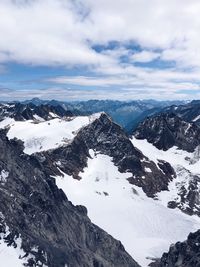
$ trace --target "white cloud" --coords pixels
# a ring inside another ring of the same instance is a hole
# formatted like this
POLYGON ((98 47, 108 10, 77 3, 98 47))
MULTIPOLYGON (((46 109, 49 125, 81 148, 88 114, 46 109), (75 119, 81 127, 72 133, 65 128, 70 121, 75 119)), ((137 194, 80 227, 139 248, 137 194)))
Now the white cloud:
POLYGON ((159 58, 160 56, 160 54, 155 52, 147 51, 143 50, 142 52, 134 53, 132 56, 133 61, 135 62, 139 62, 143 63, 150 62, 154 60, 159 58))
POLYGON ((9 61, 33 65, 62 66, 69 68, 77 68, 83 66, 97 77, 82 76, 76 77, 61 77, 51 81, 58 83, 103 87, 111 87, 117 85, 137 88, 138 86, 152 89, 171 90, 175 97, 180 97, 179 90, 199 90, 200 75, 200 37, 199 33, 200 25, 200 18, 199 14, 200 6, 199 0, 153 0, 149 1, 145 0, 79 0, 75 1, 69 0, 0 0, 0 61, 1 65, 9 61), (162 62, 174 61, 174 67, 165 69, 147 68, 141 68, 134 66, 134 62, 141 62, 146 63, 158 58, 162 62), (117 48, 104 50, 97 52, 92 46, 97 45, 107 45, 113 41, 120 43, 117 48), (139 45, 142 51, 132 53, 131 44, 139 45), (121 60, 125 57, 126 61, 121 60))
MULTIPOLYGON (((91 44, 106 44, 114 40, 123 43, 133 41, 144 47, 149 47, 153 49, 158 48, 165 51, 172 49, 173 53, 162 57, 178 61, 180 57, 176 55, 181 53, 181 61, 183 62, 200 66, 200 53, 199 49, 200 41, 199 35, 200 19, 198 11, 200 7, 200 2, 197 0, 153 0, 149 1, 143 0, 98 0, 100 1, 86 0, 73 1, 67 0, 36 0, 22 1, 0 0, 0 30, 2 38, 0 40, 0 59, 4 61, 7 60, 15 60, 19 62, 38 64, 61 64, 65 65, 82 64, 88 65, 93 64, 103 64, 108 61, 112 60, 112 58, 102 53, 97 53, 91 48, 91 44)), ((147 51, 139 56, 147 57, 147 51)))
MULTIPOLYGON (((180 73, 175 73, 170 77, 171 73, 163 72, 164 73, 159 72, 155 72, 152 74, 147 72, 145 77, 144 73, 140 76, 141 73, 138 73, 138 77, 132 77, 128 75, 124 75, 116 77, 116 76, 91 77, 85 76, 61 76, 47 79, 47 81, 57 84, 66 85, 75 85, 84 87, 98 87, 103 88, 101 87, 117 86, 123 88, 124 86, 134 88, 149 88, 149 90, 156 89, 164 89, 168 88, 168 90, 172 90, 176 93, 176 90, 189 90, 187 89, 196 90, 200 90, 200 85, 192 83, 188 81, 192 78, 183 75, 183 79, 180 79, 179 77, 180 73), (177 79, 179 79, 179 83, 172 81, 177 79), (152 78, 150 82, 150 77, 152 78)), ((200 74, 195 74, 198 75, 200 74)))
POLYGON ((111 77, 96 77, 78 76, 73 76, 69 77, 61 76, 62 77, 51 78, 47 80, 50 82, 60 84, 66 84, 84 86, 90 86, 95 87, 93 86, 107 87, 111 85, 121 85, 123 81, 123 78, 111 77))
POLYGON ((0 59, 2 62, 9 61, 15 61, 21 63, 37 65, 61 65, 68 66, 102 64, 110 60, 110 59, 103 55, 97 53, 88 45, 87 40, 83 35, 83 29, 84 23, 80 22, 80 17, 73 11, 71 1, 58 0, 12 1, 11 0, 0 2, 0 30, 2 38, 0 38, 0 59))

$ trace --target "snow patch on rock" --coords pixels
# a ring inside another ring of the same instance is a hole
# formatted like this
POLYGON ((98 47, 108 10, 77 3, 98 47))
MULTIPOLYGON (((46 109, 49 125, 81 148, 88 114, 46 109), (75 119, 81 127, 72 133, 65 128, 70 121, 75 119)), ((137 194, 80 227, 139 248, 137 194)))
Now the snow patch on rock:
POLYGON ((0 174, 0 182, 1 184, 5 184, 7 181, 8 175, 9 177, 9 172, 8 172, 4 170, 2 170, 0 174))

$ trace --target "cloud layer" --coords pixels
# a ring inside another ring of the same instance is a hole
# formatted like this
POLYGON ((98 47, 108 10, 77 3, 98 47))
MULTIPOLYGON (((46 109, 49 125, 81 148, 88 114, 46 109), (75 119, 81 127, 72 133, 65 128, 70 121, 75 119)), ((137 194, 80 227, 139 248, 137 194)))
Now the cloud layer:
MULTIPOLYGON (((125 88, 141 99, 145 90, 152 96, 160 92, 168 91, 161 98, 166 97, 167 93, 172 98, 186 98, 199 97, 200 65, 200 18, 199 14, 200 6, 199 0, 153 0, 149 1, 143 0, 70 0, 0 0, 0 70, 4 70, 4 67, 8 62, 36 66, 62 67, 73 70, 82 69, 81 76, 53 77, 47 81, 57 86, 70 85, 82 86, 99 88, 103 90, 113 90, 112 96, 118 94, 116 87, 125 88)), ((3 90, 0 94, 1 98, 3 90)))

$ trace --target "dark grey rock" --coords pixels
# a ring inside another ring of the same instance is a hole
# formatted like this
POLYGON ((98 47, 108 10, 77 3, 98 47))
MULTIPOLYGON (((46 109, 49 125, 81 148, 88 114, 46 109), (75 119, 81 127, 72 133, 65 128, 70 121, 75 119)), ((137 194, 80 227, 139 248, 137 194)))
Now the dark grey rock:
POLYGON ((174 146, 176 146, 181 149, 189 152, 193 152, 200 143, 200 128, 196 124, 191 122, 187 122, 173 113, 167 114, 169 113, 163 113, 158 115, 150 117, 144 120, 137 128, 134 132, 134 136, 139 139, 145 139, 151 143, 159 149, 166 150, 174 146))

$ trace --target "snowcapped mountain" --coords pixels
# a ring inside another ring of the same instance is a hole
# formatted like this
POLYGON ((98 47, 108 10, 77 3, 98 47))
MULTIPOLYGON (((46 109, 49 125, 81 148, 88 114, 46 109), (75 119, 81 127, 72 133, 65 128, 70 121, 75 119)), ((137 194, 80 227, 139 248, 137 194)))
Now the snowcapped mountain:
POLYGON ((160 111, 164 108, 173 105, 177 106, 186 103, 183 101, 167 101, 145 100, 126 101, 110 100, 96 100, 80 101, 68 102, 52 100, 51 101, 47 100, 43 100, 36 98, 24 101, 22 104, 33 104, 39 106, 41 105, 60 106, 66 110, 69 110, 73 112, 73 114, 80 115, 89 115, 100 112, 105 112, 111 117, 113 121, 121 125, 127 132, 131 132, 136 127, 138 123, 144 120, 148 115, 152 115, 160 111))
POLYGON ((87 211, 85 207, 81 206, 74 206, 68 200, 65 194, 56 186, 55 181, 51 176, 47 175, 44 168, 36 158, 23 153, 24 148, 21 141, 13 140, 9 141, 4 130, 0 130, 0 147, 1 151, 0 156, 0 209, 1 213, 0 218, 0 232, 1 236, 0 249, 0 258, 1 266, 11 267, 16 266, 44 266, 55 267, 103 266, 109 267, 112 266, 127 266, 140 267, 125 251, 123 245, 91 222, 87 215, 87 211))
MULTIPOLYGON (((94 225, 89 222, 83 205, 87 208, 89 218, 97 225, 122 242, 126 250, 142 267, 146 267, 154 259, 161 258, 163 253, 173 243, 186 240, 189 233, 200 228, 200 204, 199 190, 200 186, 199 155, 199 129, 195 122, 188 122, 173 114, 160 114, 147 119, 138 126, 132 137, 128 136, 119 125, 115 124, 107 114, 99 113, 89 116, 59 115, 55 111, 47 109, 45 117, 34 113, 31 117, 20 119, 12 114, 17 113, 2 113, 0 127, 5 129, 2 133, 3 142, 2 149, 10 151, 7 156, 3 153, 1 173, 2 186, 8 186, 5 192, 12 195, 12 191, 15 187, 19 190, 17 197, 21 198, 16 208, 17 214, 12 224, 8 219, 15 211, 14 207, 10 210, 6 207, 1 208, 4 219, 4 230, 7 225, 10 232, 14 230, 17 223, 17 232, 25 250, 36 261, 37 257, 33 257, 32 247, 27 247, 23 234, 33 230, 33 239, 27 241, 37 247, 42 247, 43 263, 50 267, 54 267, 54 259, 58 267, 63 266, 64 258, 68 266, 131 266, 139 266, 128 255, 120 244, 94 225), (29 205, 31 198, 30 193, 37 191, 36 203, 29 205), (58 256, 62 252, 62 264, 56 257, 56 251, 50 256, 53 247, 58 249, 58 256), (93 243, 93 234, 96 230, 100 244, 93 243), (7 184, 10 172, 16 184, 7 184), (18 217, 19 213, 23 220, 22 226, 18 226, 18 217), (33 209, 37 219, 30 221, 33 209), (12 149, 3 146, 5 139, 8 147, 12 145, 12 149), (44 220, 38 221, 42 213, 44 220), (10 160, 9 170, 5 168, 10 160), (107 239, 108 252, 105 253, 107 239), (35 224, 40 225, 39 232, 35 224), (17 165, 12 157, 17 158, 17 165), (78 231, 78 224, 83 221, 78 231), (84 239, 83 235, 90 236, 84 239), (22 140, 17 142, 14 138, 22 140), (73 206, 69 201, 78 206, 73 206), (38 238, 41 233, 43 238, 38 238), (92 263, 89 258, 94 259, 92 263), (38 177, 36 182, 34 177, 38 177)), ((6 201, 11 203, 11 196, 6 201)), ((157 265, 163 267, 169 265, 157 265)))
POLYGON ((130 183, 143 187, 143 190, 150 196, 157 192, 167 188, 166 185, 168 181, 172 180, 174 172, 170 165, 162 159, 158 166, 153 162, 148 160, 138 149, 134 147, 131 141, 124 132, 121 127, 116 124, 104 113, 98 114, 87 117, 75 117, 68 121, 57 119, 50 120, 46 122, 42 122, 35 124, 31 121, 15 122, 6 119, 0 123, 0 127, 4 126, 9 127, 7 135, 9 139, 16 137, 24 142, 26 154, 46 150, 50 151, 40 154, 47 159, 44 163, 52 172, 59 173, 58 168, 69 174, 74 174, 75 179, 77 173, 87 166, 87 162, 89 154, 89 149, 95 150, 103 154, 110 156, 115 164, 121 172, 131 172, 132 174, 129 178, 130 183), (57 162, 59 162, 59 166, 56 166, 57 162))

